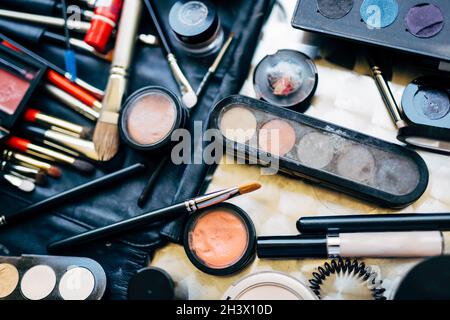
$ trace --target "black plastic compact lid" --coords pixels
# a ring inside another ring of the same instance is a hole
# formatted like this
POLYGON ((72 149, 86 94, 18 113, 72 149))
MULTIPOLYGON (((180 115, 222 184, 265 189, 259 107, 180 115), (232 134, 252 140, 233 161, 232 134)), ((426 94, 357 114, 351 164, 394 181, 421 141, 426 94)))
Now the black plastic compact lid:
POLYGON ((253 79, 255 92, 258 98, 277 106, 289 108, 294 108, 298 111, 304 112, 309 107, 309 103, 315 92, 318 84, 318 74, 316 66, 313 60, 303 53, 298 51, 288 49, 278 50, 275 54, 265 56, 257 66, 255 70, 253 79))
POLYGON ((450 267, 450 256, 439 256, 424 261, 414 267, 403 279, 397 289, 394 296, 394 300, 446 300, 450 299, 450 274, 448 271, 450 267))
POLYGON ((189 44, 196 45, 208 41, 215 35, 220 24, 217 12, 213 4, 207 1, 189 1, 184 0, 180 1, 177 1, 172 7, 169 14, 169 23, 171 28, 180 41, 189 44))
POLYGON ((174 284, 172 279, 168 273, 159 268, 152 267, 139 270, 136 275, 133 276, 129 283, 128 290, 128 300, 173 300, 175 296, 174 284))

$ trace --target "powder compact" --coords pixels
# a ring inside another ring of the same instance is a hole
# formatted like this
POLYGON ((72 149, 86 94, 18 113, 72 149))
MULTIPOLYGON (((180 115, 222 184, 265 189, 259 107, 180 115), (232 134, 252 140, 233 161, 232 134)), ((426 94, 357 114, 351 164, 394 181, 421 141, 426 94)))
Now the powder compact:
POLYGON ((45 66, 28 57, 16 52, 5 46, 0 44, 0 140, 6 137, 11 129, 19 118, 33 93, 38 86, 46 68, 45 66))
POLYGON ((170 11, 169 16, 169 24, 179 44, 188 54, 196 56, 207 56, 219 50, 224 40, 224 34, 216 8, 210 1, 186 1, 184 0, 175 2, 170 11))
POLYGON ((450 153, 450 78, 441 76, 425 76, 414 80, 405 88, 402 98, 402 107, 404 115, 410 124, 406 127, 399 129, 398 139, 406 143, 444 153, 450 153))
POLYGON ((450 62, 450 38, 448 37, 450 25, 450 2, 446 0, 420 1, 415 0, 298 0, 292 23, 295 28, 354 41, 365 44, 373 45, 420 55, 444 63, 440 68, 447 68, 446 63, 450 62))
POLYGON ((153 86, 155 87, 145 87, 133 93, 127 100, 122 110, 120 122, 120 130, 122 138, 129 146, 135 149, 143 151, 154 151, 170 144, 171 142, 171 136, 174 130, 184 127, 187 116, 187 112, 175 94, 165 88, 153 86))
POLYGON ((318 74, 316 66, 313 60, 306 55, 298 51, 287 49, 276 51, 276 54, 265 56, 257 66, 255 70, 253 79, 256 96, 260 99, 281 107, 294 108, 301 112, 305 111, 316 90, 318 83, 318 74))
POLYGON ((261 101, 238 95, 225 98, 217 103, 210 117, 210 128, 220 129, 227 153, 246 160, 248 164, 258 164, 269 167, 273 166, 280 171, 359 198, 385 207, 402 208, 417 200, 424 192, 428 184, 429 175, 427 167, 422 158, 415 152, 406 148, 289 110, 280 108, 261 101))
POLYGON ((184 234, 184 247, 189 260, 200 270, 208 274, 220 276, 229 275, 237 272, 243 269, 255 259, 255 244, 256 232, 252 221, 248 215, 240 208, 234 205, 227 203, 223 203, 190 216, 187 223, 184 234))
POLYGON ((86 258, 27 255, 23 255, 20 257, 0 257, 0 300, 100 300, 105 292, 106 286, 106 276, 104 271, 100 265, 94 260, 86 258))
POLYGON ((318 300, 317 296, 306 286, 301 282, 295 278, 283 273, 278 272, 266 271, 252 274, 243 278, 231 286, 224 295, 223 300, 318 300))

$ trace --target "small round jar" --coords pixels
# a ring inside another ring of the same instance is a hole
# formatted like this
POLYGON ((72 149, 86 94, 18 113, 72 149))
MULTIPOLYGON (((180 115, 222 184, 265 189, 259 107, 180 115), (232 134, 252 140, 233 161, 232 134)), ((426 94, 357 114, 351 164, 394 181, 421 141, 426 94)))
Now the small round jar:
POLYGON ((229 275, 237 272, 243 269, 254 261, 256 254, 255 246, 256 242, 256 232, 252 221, 248 215, 240 208, 234 205, 227 203, 223 203, 201 211, 190 216, 187 223, 184 234, 184 249, 190 261, 200 270, 208 274, 219 276, 229 275))
POLYGON ((277 106, 286 108, 295 109, 301 112, 305 111, 309 106, 310 101, 316 90, 318 83, 318 74, 316 66, 313 60, 303 53, 298 51, 288 49, 278 50, 275 54, 268 55, 260 61, 255 70, 253 80, 254 88, 257 98, 277 106))
POLYGON ((182 105, 176 95, 167 89, 162 87, 153 86, 143 88, 133 93, 127 100, 122 110, 120 122, 120 131, 122 139, 131 147, 137 150, 144 151, 154 151, 166 147, 171 144, 171 135, 176 130, 184 127, 187 117, 187 111, 182 105))
POLYGON ((218 51, 222 45, 224 40, 224 33, 220 23, 220 19, 217 13, 215 6, 211 3, 207 1, 190 1, 182 0, 175 3, 172 7, 169 14, 169 24, 180 46, 184 48, 187 53, 194 56, 206 56, 214 53, 218 51))
POLYGON ((175 300, 175 285, 169 274, 165 271, 159 268, 154 267, 150 267, 139 270, 130 280, 127 292, 128 298, 130 300, 175 300))

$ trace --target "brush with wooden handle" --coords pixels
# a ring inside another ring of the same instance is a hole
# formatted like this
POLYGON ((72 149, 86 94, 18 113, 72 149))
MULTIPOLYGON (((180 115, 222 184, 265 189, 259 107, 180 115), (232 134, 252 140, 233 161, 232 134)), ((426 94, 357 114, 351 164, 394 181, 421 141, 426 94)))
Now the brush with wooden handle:
POLYGON ((120 22, 115 46, 115 50, 108 83, 102 105, 101 114, 96 126, 93 139, 98 156, 100 161, 109 161, 117 154, 119 147, 119 141, 118 120, 123 98, 127 87, 128 79, 128 71, 131 65, 133 55, 137 37, 138 27, 142 10, 142 2, 134 0, 125 0, 120 22))

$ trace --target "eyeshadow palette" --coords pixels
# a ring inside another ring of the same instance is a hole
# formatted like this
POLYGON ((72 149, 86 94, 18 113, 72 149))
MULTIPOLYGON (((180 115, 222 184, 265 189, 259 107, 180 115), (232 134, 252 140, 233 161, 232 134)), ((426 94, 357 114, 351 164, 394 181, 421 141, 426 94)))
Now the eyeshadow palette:
POLYGON ((280 171, 290 174, 377 204, 383 206, 397 208, 405 207, 418 199, 424 192, 427 186, 429 177, 427 166, 421 157, 415 152, 406 148, 289 110, 280 108, 252 98, 237 95, 225 98, 217 104, 212 112, 210 120, 210 128, 219 129, 224 140, 226 152, 246 160, 247 162, 267 166, 277 162, 280 171))
POLYGON ((86 258, 27 255, 23 255, 20 257, 0 257, 0 300, 100 300, 104 293, 106 288, 106 276, 104 270, 96 261, 86 258))
POLYGON ((45 66, 29 58, 19 54, 11 49, 0 44, 0 130, 2 133, 0 140, 6 136, 21 114, 31 96, 38 85, 45 71, 45 66))
POLYGON ((448 35, 450 31, 450 2, 446 0, 432 0, 428 1, 410 0, 298 0, 292 23, 293 27, 365 43, 389 48, 430 57, 441 61, 450 62, 450 39, 448 35))

